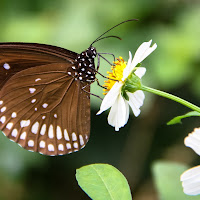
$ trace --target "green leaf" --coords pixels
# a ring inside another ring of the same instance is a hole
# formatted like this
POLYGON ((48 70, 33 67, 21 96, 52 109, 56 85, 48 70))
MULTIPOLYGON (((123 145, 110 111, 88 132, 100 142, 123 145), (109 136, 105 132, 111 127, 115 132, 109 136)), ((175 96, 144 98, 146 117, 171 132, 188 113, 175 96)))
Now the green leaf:
POLYGON ((198 196, 192 196, 186 195, 183 191, 182 184, 180 180, 180 175, 190 167, 187 166, 182 164, 171 162, 160 161, 153 164, 153 174, 155 183, 159 197, 158 199, 165 200, 195 200, 200 199, 200 197, 198 196))
POLYGON ((93 165, 88 165, 76 170, 76 178, 80 187, 94 200, 126 200, 130 200, 132 199, 130 189, 128 183, 126 179, 121 172, 112 166, 107 164, 91 164, 93 165))
POLYGON ((178 123, 182 123, 181 120, 188 117, 196 116, 200 116, 200 113, 195 111, 190 111, 192 112, 189 112, 184 115, 178 116, 174 118, 167 123, 167 125, 173 125, 178 123))

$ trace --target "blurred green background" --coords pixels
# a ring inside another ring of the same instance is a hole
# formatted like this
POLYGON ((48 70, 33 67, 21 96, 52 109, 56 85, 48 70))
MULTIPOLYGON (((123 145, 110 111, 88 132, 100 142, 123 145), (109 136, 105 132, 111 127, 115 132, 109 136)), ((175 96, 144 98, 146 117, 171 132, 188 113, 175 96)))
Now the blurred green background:
MULTIPOLYGON (((133 53, 142 42, 152 39, 158 46, 155 52, 144 61, 142 65, 148 68, 142 82, 148 86, 167 91, 199 105, 200 91, 199 87, 200 83, 200 28, 199 24, 200 16, 200 2, 193 0, 137 0, 133 1, 129 0, 119 1, 107 0, 85 1, 79 0, 0 0, 0 42, 29 42, 44 43, 59 46, 79 53, 87 48, 101 34, 113 26, 127 19, 138 18, 139 22, 130 22, 122 25, 113 30, 109 34, 123 37, 122 41, 111 38, 94 43, 98 52, 105 52, 114 53, 116 57, 123 56, 127 60, 129 50, 133 53)), ((154 95, 146 94, 144 105, 138 118, 131 116, 127 125, 118 132, 107 124, 107 112, 96 117, 101 101, 95 97, 91 97, 91 137, 85 148, 78 152, 68 155, 56 157, 49 157, 27 151, 10 141, 1 133, 0 138, 0 200, 65 199, 90 199, 79 187, 75 179, 75 170, 81 166, 93 163, 108 163, 118 168, 126 177, 130 185, 134 200, 152 200, 159 199, 151 169, 152 163, 158 160, 173 161, 193 166, 199 164, 200 160, 193 151, 183 145, 184 137, 196 127, 200 127, 198 118, 185 119, 182 125, 167 126, 166 122, 178 115, 188 112, 189 110, 178 104, 154 95)), ((95 82, 92 86, 92 93, 102 96, 102 90, 95 82)), ((106 71, 110 69, 109 65, 101 60, 100 72, 106 75, 106 71)), ((103 84, 103 80, 100 76, 99 81, 103 84)), ((112 57, 106 56, 111 62, 112 57)))

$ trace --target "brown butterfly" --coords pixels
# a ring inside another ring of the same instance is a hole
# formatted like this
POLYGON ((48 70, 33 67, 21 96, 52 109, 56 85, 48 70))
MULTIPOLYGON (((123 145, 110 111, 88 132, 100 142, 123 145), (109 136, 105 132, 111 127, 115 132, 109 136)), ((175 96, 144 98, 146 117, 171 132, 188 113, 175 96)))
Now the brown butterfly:
POLYGON ((119 37, 113 36, 101 37, 106 33, 117 26, 125 22, 134 20, 127 20, 113 27, 100 36, 90 45, 88 49, 79 54, 62 48, 49 45, 32 43, 0 43, 0 128, 9 139, 17 143, 25 149, 47 155, 62 155, 77 151, 85 146, 88 141, 90 133, 90 84, 94 82, 99 65, 95 68, 94 58, 98 55, 98 62, 100 55, 92 45, 99 40, 110 37, 119 37))

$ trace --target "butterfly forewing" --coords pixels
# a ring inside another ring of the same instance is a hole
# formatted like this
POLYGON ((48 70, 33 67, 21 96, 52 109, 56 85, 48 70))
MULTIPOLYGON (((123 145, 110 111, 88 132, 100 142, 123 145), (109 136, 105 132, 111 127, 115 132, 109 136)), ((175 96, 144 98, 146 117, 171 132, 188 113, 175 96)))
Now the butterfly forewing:
POLYGON ((32 67, 53 63, 61 63, 59 62, 68 63, 73 63, 74 59, 77 57, 77 53, 62 48, 49 45, 38 44, 34 43, 0 43, 0 89, 5 83, 5 81, 9 79, 9 77, 22 70, 32 67))
POLYGON ((61 155, 77 151, 85 146, 89 138, 90 128, 90 110, 89 87, 88 83, 79 81, 67 73, 68 69, 72 67, 73 61, 76 57, 76 53, 71 52, 68 59, 67 53, 64 58, 64 50, 56 51, 52 45, 50 50, 44 45, 35 46, 35 44, 28 48, 27 44, 17 49, 15 43, 15 48, 9 45, 0 49, 0 77, 3 82, 0 94, 0 128, 6 136, 26 149, 48 155, 61 155))

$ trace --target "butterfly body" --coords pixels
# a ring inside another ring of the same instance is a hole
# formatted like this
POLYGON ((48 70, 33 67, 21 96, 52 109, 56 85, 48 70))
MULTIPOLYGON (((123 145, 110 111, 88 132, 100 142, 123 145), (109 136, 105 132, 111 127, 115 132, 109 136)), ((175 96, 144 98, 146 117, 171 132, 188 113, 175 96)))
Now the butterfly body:
POLYGON ((91 46, 80 54, 61 48, 49 45, 29 43, 0 43, 0 128, 7 137, 21 146, 28 150, 38 152, 47 155, 61 155, 77 151, 85 146, 89 138, 90 130, 90 84, 95 81, 96 70, 94 60, 97 54, 95 48, 91 46))
POLYGON ((75 60, 74 64, 70 69, 69 67, 67 73, 72 76, 75 77, 75 80, 79 79, 80 81, 85 82, 91 82, 91 83, 95 81, 96 70, 95 69, 94 59, 96 56, 97 55, 96 50, 94 47, 90 47, 85 51, 84 51, 80 54, 78 54, 75 60))

